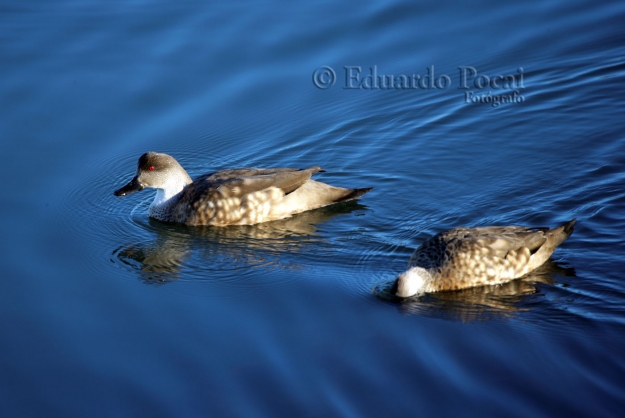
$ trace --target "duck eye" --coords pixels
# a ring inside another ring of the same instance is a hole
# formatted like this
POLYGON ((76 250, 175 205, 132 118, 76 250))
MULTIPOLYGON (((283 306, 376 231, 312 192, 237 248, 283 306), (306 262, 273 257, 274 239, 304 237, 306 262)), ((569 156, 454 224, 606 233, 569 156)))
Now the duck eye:
POLYGON ((152 165, 150 167, 149 165, 149 170, 152 171, 156 168, 152 165))

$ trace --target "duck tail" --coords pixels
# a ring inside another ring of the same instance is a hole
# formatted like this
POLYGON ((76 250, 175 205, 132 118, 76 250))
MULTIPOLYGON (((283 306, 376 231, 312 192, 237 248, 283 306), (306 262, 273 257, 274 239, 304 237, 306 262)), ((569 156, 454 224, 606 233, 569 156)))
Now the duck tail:
POLYGON ((575 218, 558 227, 551 230, 546 233, 547 239, 547 243, 554 249, 571 236, 574 230, 574 226, 576 222, 576 218, 575 218))
POLYGON ((356 199, 362 196, 367 193, 373 189, 372 187, 368 188, 347 189, 343 189, 346 193, 336 199, 335 199, 333 203, 336 203, 348 201, 356 199))
POLYGON ((361 188, 353 189, 337 187, 312 180, 308 180, 299 188, 285 196, 281 204, 272 209, 272 217, 278 219, 290 216, 294 214, 330 205, 355 199, 360 197, 372 189, 370 188, 361 188))
POLYGON ((567 239, 573 232, 576 219, 573 219, 558 227, 545 232, 546 240, 544 244, 531 256, 527 271, 531 271, 545 263, 553 253, 557 247, 567 239))

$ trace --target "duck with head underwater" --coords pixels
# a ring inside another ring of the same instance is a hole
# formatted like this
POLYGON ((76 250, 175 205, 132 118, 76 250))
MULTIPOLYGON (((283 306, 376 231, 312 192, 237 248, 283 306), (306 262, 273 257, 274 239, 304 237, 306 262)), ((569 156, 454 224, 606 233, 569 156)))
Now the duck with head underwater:
POLYGON ((572 220, 554 229, 516 226, 494 226, 474 228, 458 228, 437 234, 424 242, 416 249, 409 262, 409 268, 398 276, 391 289, 391 293, 398 297, 405 298, 434 292, 463 289, 476 286, 501 284, 526 275, 546 262, 557 247, 572 234, 576 219, 572 220))

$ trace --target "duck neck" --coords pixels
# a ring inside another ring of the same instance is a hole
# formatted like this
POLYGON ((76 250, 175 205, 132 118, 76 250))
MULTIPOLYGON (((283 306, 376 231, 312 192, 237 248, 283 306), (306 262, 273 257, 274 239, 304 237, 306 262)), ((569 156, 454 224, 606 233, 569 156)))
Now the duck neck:
POLYGON ((149 208, 150 214, 161 212, 175 202, 184 188, 189 184, 193 182, 186 172, 183 175, 171 177, 165 185, 161 188, 157 188, 155 197, 149 208))

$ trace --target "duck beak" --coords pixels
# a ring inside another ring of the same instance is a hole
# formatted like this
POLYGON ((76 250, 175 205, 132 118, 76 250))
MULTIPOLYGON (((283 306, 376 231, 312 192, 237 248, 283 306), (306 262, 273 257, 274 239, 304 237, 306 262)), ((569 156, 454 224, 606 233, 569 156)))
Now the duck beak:
POLYGON ((122 197, 144 189, 145 187, 138 180, 137 176, 135 176, 130 182, 121 188, 115 191, 114 194, 116 196, 122 197))

